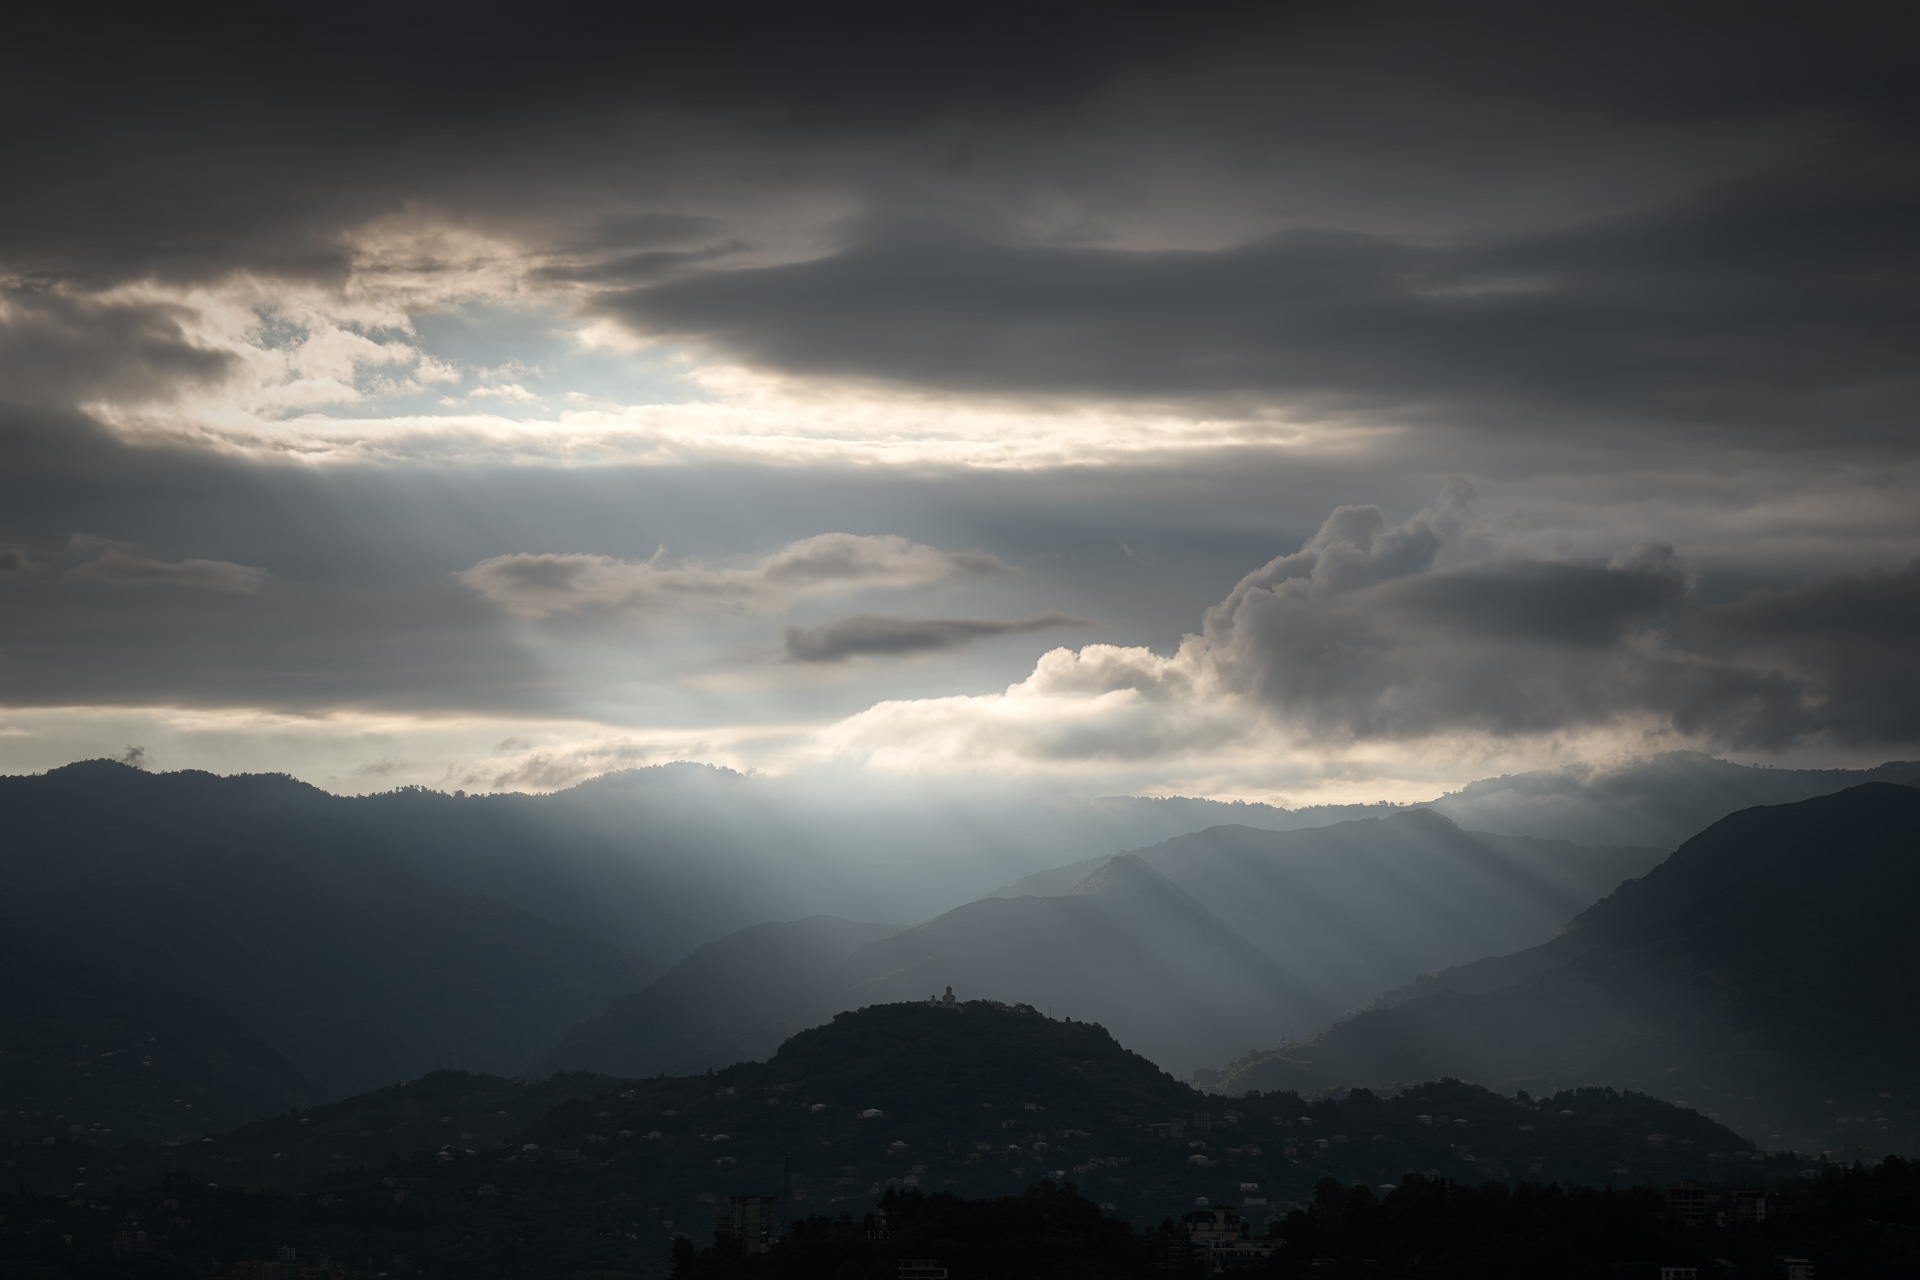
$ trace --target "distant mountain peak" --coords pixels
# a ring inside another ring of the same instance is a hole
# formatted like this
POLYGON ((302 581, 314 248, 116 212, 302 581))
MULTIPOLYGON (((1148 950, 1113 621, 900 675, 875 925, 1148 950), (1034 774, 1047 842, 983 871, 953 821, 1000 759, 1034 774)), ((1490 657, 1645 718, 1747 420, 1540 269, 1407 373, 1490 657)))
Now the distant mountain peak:
POLYGON ((1067 892, 1068 896, 1096 894, 1122 888, 1146 887, 1154 891, 1182 897, 1188 896, 1179 887, 1135 853, 1122 853, 1112 857, 1067 892))
POLYGON ((1431 808, 1421 807, 1397 810, 1383 816, 1380 821, 1402 825, 1416 829, 1451 832, 1458 832, 1463 829, 1454 820, 1431 808))
POLYGON ((145 787, 153 794, 180 795, 212 787, 227 796, 248 793, 298 794, 303 797, 331 798, 331 793, 283 772, 217 774, 203 769, 157 770, 140 767, 119 759, 96 758, 55 767, 39 775, 0 775, 0 780, 16 787, 50 783, 64 790, 72 787, 113 788, 145 787))

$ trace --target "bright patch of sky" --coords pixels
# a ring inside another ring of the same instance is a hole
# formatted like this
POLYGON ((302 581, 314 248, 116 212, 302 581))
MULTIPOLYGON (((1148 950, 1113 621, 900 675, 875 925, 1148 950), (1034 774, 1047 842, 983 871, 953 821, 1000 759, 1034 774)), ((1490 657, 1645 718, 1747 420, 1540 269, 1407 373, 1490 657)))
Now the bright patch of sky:
POLYGON ((360 378, 364 399, 331 407, 329 416, 356 420, 477 409, 515 421, 550 418, 560 410, 642 404, 687 404, 712 398, 688 376, 694 366, 691 354, 677 347, 615 348, 584 341, 579 328, 556 310, 477 303, 414 316, 410 344, 426 356, 412 378, 395 378, 390 370, 367 370, 360 378))

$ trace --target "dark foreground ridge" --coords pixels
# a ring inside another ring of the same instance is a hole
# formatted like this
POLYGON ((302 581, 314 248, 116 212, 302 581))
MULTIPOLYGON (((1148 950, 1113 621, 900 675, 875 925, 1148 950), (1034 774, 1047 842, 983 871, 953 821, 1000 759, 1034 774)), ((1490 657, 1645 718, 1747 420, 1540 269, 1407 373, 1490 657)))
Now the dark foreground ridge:
MULTIPOLYGON (((872 1213, 809 1216, 742 1245, 729 1238, 700 1249, 685 1234, 656 1249, 639 1240, 629 1206, 584 1204, 551 1187, 538 1205, 491 1202, 450 1225, 425 1206, 425 1190, 448 1176, 402 1164, 381 1180, 382 1195, 346 1210, 336 1191, 293 1193, 210 1185, 179 1175, 143 1191, 61 1195, 20 1192, 0 1198, 0 1273, 43 1280, 198 1280, 227 1275, 293 1280, 453 1280, 643 1280, 670 1275, 675 1280, 896 1280, 900 1277, 1094 1279, 1218 1275, 1218 1256, 1193 1227, 1235 1222, 1232 1206, 1209 1206, 1137 1231, 1076 1191, 1047 1181, 992 1200, 891 1189, 872 1213)), ((1666 1266, 1729 1280, 1779 1280, 1790 1261, 1811 1262, 1818 1276, 1896 1280, 1920 1268, 1920 1167, 1891 1156, 1875 1169, 1827 1167, 1810 1180, 1779 1188, 1702 1187, 1705 1215, 1691 1215, 1658 1190, 1463 1183, 1415 1175, 1380 1190, 1323 1178, 1310 1200, 1258 1235, 1226 1235, 1240 1275, 1573 1279, 1658 1276, 1666 1266)))
POLYGON ((1076 1188, 1098 1215, 1146 1225, 1192 1210, 1198 1201, 1238 1206, 1256 1236, 1315 1202, 1317 1184, 1409 1185, 1410 1176, 1435 1182, 1664 1187, 1683 1178, 1719 1186, 1797 1184, 1822 1175, 1820 1163, 1757 1153, 1747 1141, 1706 1117, 1644 1096, 1592 1088, 1534 1100, 1446 1080, 1381 1098, 1362 1090, 1310 1102, 1286 1092, 1228 1100, 1201 1094, 1120 1045, 1100 1027, 978 1001, 950 1006, 921 1003, 868 1007, 792 1037, 771 1060, 698 1076, 625 1081, 575 1074, 535 1084, 452 1071, 186 1143, 105 1145, 46 1130, 0 1149, 8 1181, 89 1209, 88 1230, 123 1229, 129 1210, 148 1234, 144 1249, 184 1275, 223 1276, 234 1258, 271 1257, 280 1247, 340 1260, 344 1270, 393 1276, 564 1276, 583 1271, 641 1275, 664 1271, 675 1236, 709 1245, 716 1214, 734 1196, 784 1197, 788 1221, 814 1214, 860 1222, 888 1192, 996 1203, 1043 1183, 1076 1188))
POLYGON ((1892 1157, 1875 1169, 1827 1170, 1812 1184, 1771 1194, 1748 1192, 1738 1197, 1751 1220, 1741 1220, 1732 1197, 1711 1194, 1706 1220, 1687 1222, 1665 1195, 1645 1187, 1624 1191, 1489 1182, 1476 1186, 1415 1175, 1383 1193, 1325 1178, 1306 1207, 1291 1211, 1266 1234, 1213 1254, 1190 1227, 1230 1222, 1229 1212, 1198 1211, 1136 1233, 1072 1190, 1046 1183, 993 1202, 890 1191, 879 1211, 862 1219, 809 1217, 759 1253, 725 1242, 701 1252, 685 1241, 676 1245, 673 1280, 850 1280, 942 1272, 952 1277, 1165 1277, 1231 1273, 1331 1277, 1526 1277, 1538 1280, 1660 1275, 1662 1267, 1681 1267, 1730 1280, 1779 1280, 1789 1260, 1814 1263, 1817 1275, 1904 1278, 1919 1268, 1920 1168, 1892 1157))

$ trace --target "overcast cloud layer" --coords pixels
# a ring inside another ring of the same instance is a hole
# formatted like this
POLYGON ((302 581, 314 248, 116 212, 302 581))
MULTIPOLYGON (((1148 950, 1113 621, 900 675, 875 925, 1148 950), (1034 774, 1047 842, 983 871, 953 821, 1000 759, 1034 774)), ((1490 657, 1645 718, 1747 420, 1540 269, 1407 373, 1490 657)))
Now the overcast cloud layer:
POLYGON ((1413 795, 1487 771, 1686 745, 1756 758, 1851 764, 1920 747, 1920 502, 1914 501, 1920 246, 1912 19, 1889 5, 1762 13, 1750 6, 1201 4, 1148 12, 1074 3, 1036 6, 555 5, 502 20, 454 7, 45 8, 0 49, 7 200, 0 202, 0 769, 147 746, 152 764, 283 767, 342 790, 494 776, 556 785, 595 768, 687 757, 787 772, 1056 775, 1068 785, 1300 799, 1413 795))

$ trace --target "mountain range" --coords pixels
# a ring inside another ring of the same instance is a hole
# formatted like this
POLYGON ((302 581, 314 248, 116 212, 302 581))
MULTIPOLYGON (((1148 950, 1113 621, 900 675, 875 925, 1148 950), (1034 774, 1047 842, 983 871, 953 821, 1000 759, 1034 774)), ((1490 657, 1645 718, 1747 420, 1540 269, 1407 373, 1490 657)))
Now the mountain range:
POLYGON ((1181 797, 1110 797, 1095 803, 1102 813, 1156 821, 1169 827, 1168 836, 1220 825, 1240 825, 1265 830, 1298 830, 1371 817, 1409 807, 1439 812, 1464 828, 1488 833, 1599 846, 1653 847, 1668 851, 1720 818, 1746 807, 1787 803, 1832 793, 1866 781, 1908 782, 1920 776, 1920 761, 1894 761, 1863 769, 1801 769, 1743 765, 1694 751, 1669 751, 1602 765, 1579 764, 1483 779, 1416 804, 1324 804, 1291 809, 1254 802, 1221 802, 1181 797))
MULTIPOLYGON (((1474 833, 1433 811, 1374 806, 1306 813, 1199 801, 1124 799, 1050 808, 1026 796, 984 825, 935 806, 906 818, 912 796, 863 815, 830 854, 836 810, 757 780, 698 765, 631 771, 548 796, 398 793, 340 798, 281 776, 156 775, 100 760, 0 783, 0 923, 20 978, 0 995, 0 1078, 70 1124, 176 1138, 249 1116, 355 1092, 451 1063, 497 1072, 575 1067, 625 1075, 693 1071, 772 1054, 797 1029, 864 1005, 956 990, 1100 1021, 1166 1066, 1186 1072, 1244 1058, 1257 1046, 1292 1043, 1393 988, 1395 1007, 1488 994, 1563 922, 1657 859, 1648 847, 1586 848, 1533 836, 1474 833), (1242 821, 1195 832, 1180 825, 1224 813, 1242 821), (1259 827, 1312 820, 1321 826, 1282 834, 1259 827), (1035 875, 1049 853, 1065 866, 1035 875)), ((1640 797, 1824 786, 1856 775, 1805 775, 1667 757, 1631 772, 1500 779, 1481 796, 1596 796, 1610 777, 1626 813, 1681 811, 1640 797)), ((1310 1079, 1359 1080, 1329 1057, 1310 1079)), ((1556 958, 1575 944, 1556 940, 1537 954, 1556 958)), ((1471 1061, 1472 1074, 1521 1068, 1471 1061)))
POLYGON ((1315 1088, 1456 1076, 1501 1088, 1547 1088, 1597 1080, 1695 1102, 1782 1146, 1825 1147, 1848 1141, 1912 1146, 1919 1142, 1920 1032, 1905 1014, 1920 959, 1913 904, 1920 899, 1920 789, 1877 782, 1797 803, 1748 809, 1714 823, 1653 870, 1576 916, 1563 933, 1537 946, 1428 975, 1308 1040, 1236 1059, 1213 1081, 1219 1089, 1315 1088))

